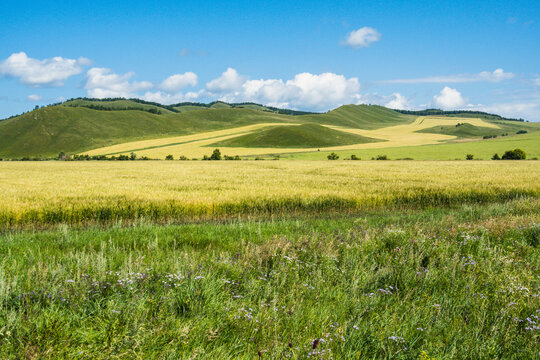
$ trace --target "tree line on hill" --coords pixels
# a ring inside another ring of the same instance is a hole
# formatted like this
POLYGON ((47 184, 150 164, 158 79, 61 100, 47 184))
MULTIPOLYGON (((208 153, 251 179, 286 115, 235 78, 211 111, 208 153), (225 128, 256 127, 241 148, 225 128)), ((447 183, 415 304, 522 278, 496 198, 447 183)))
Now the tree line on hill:
POLYGON ((450 115, 448 116, 457 115, 471 115, 486 116, 494 118, 498 120, 514 121, 521 122, 525 122, 525 120, 521 118, 518 119, 514 118, 508 118, 498 115, 480 111, 462 110, 446 111, 438 109, 413 110, 404 110, 394 109, 394 111, 404 114, 409 115, 425 116, 436 115, 450 115))

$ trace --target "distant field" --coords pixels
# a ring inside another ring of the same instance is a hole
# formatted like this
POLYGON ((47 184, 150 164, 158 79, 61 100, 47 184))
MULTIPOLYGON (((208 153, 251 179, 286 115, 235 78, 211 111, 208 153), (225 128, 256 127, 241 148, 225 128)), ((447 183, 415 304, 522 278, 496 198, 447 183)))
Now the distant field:
POLYGON ((532 161, 441 162, 325 161, 224 161, 218 162, 137 161, 133 162, 0 162, 0 228, 7 228, 32 225, 43 226, 60 223, 106 223, 118 220, 148 219, 153 221, 215 219, 239 216, 275 216, 314 213, 351 212, 384 207, 417 207, 503 201, 520 197, 537 197, 540 193, 540 162, 532 161))
MULTIPOLYGON (((317 159, 325 151, 361 150, 367 152, 371 149, 409 147, 400 157, 413 157, 414 147, 462 140, 480 140, 485 136, 507 136, 521 139, 525 137, 515 137, 517 132, 540 133, 540 124, 508 120, 492 114, 463 112, 424 116, 405 114, 380 106, 372 105, 345 105, 324 113, 312 113, 267 107, 256 104, 231 104, 216 102, 208 104, 182 103, 169 106, 135 99, 94 99, 80 98, 41 108, 0 121, 0 159, 55 158, 60 154, 103 154, 114 155, 135 153, 140 156, 164 159, 168 154, 176 157, 201 158, 217 147, 222 148, 222 153, 233 156, 238 155, 242 157, 310 152, 317 159)), ((445 155, 434 159, 448 159, 445 155)))
MULTIPOLYGON (((534 158, 540 158, 540 132, 483 140, 442 143, 434 145, 410 146, 381 148, 373 149, 362 149, 342 151, 336 151, 342 159, 349 157, 353 154, 358 156, 364 160, 368 160, 379 155, 386 155, 391 159, 411 158, 417 160, 444 160, 465 159, 466 154, 473 154, 476 159, 481 159, 488 160, 496 153, 502 155, 505 151, 517 148, 521 148, 526 152, 529 159, 534 158)), ((325 159, 331 151, 320 151, 322 152, 299 153, 283 155, 286 158, 310 160, 325 159)))
MULTIPOLYGON (((400 150, 402 157, 413 157, 407 154, 410 150, 415 151, 415 147, 422 145, 437 144, 458 138, 457 136, 425 132, 424 130, 439 126, 454 127, 458 124, 465 124, 475 129, 487 129, 491 131, 503 132, 499 125, 487 122, 478 118, 429 116, 418 118, 411 123, 368 130, 355 128, 310 124, 293 124, 266 123, 210 132, 204 132, 193 135, 142 141, 127 143, 96 149, 85 153, 92 155, 113 155, 135 153, 140 156, 163 159, 170 154, 176 157, 183 156, 200 158, 211 153, 210 147, 221 148, 222 152, 228 155, 237 155, 241 156, 298 153, 307 153, 288 156, 292 158, 324 158, 328 151, 379 149, 410 147, 400 150), (289 129, 288 125, 300 125, 289 129)), ((436 157, 433 159, 451 159, 446 156, 442 158, 436 157)), ((521 136, 517 139, 527 139, 521 136)))

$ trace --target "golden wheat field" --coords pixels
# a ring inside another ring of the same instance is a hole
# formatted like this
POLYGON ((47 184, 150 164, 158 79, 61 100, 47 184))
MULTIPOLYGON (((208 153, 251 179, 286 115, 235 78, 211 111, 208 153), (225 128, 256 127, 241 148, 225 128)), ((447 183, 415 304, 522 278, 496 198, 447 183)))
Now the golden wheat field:
POLYGON ((414 206, 447 205, 475 202, 501 201, 521 197, 538 197, 540 193, 540 163, 533 161, 512 162, 464 161, 439 161, 425 162, 403 161, 338 161, 233 161, 229 162, 175 161, 135 161, 131 162, 0 162, 0 223, 3 228, 37 224, 100 222, 128 219, 176 220, 269 214, 292 214, 298 212, 316 212, 371 209, 384 206, 414 206))

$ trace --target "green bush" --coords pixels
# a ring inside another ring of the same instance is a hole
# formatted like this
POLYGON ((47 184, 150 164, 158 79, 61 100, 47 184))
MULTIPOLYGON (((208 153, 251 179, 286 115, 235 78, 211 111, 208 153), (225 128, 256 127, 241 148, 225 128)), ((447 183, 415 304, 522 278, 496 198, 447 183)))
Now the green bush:
POLYGON ((333 152, 327 156, 327 159, 330 160, 337 160, 339 159, 339 155, 338 155, 334 152, 333 152))
POLYGON ((360 160, 362 159, 358 157, 354 154, 352 154, 350 158, 352 160, 360 160))
POLYGON ((376 160, 388 160, 388 159, 387 155, 378 155, 376 158, 376 160))
POLYGON ((525 134, 528 132, 525 130, 520 130, 515 133, 517 134, 525 134))
POLYGON ((173 160, 174 159, 173 155, 170 154, 166 156, 165 159, 166 160, 173 160))
POLYGON ((467 154, 466 156, 466 160, 472 160, 474 159, 474 155, 472 154, 467 154))
POLYGON ((210 160, 221 160, 222 158, 221 153, 219 149, 215 149, 210 157, 210 160))
POLYGON ((522 160, 526 159, 526 153, 522 150, 518 148, 517 149, 506 151, 502 157, 503 160, 522 160))
POLYGON ((492 158, 492 160, 501 160, 500 156, 496 153, 495 153, 492 158))

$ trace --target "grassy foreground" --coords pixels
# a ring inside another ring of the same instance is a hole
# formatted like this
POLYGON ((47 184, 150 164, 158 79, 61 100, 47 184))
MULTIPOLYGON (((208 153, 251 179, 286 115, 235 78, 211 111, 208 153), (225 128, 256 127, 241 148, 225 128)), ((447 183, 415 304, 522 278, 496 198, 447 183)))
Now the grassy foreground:
POLYGON ((287 217, 305 214, 347 213, 375 209, 414 208, 497 202, 520 198, 537 198, 540 194, 540 161, 461 161, 457 162, 349 161, 220 161, 214 162, 188 161, 135 161, 131 162, 0 162, 0 230, 34 226, 40 228, 62 223, 73 224, 98 224, 145 219, 158 222, 205 220, 275 216, 287 217))
POLYGON ((539 356, 540 322, 539 281, 540 203, 537 199, 421 210, 369 212, 350 216, 257 222, 237 222, 162 227, 142 223, 125 228, 74 230, 64 225, 53 231, 6 233, 0 236, 0 251, 5 255, 0 263, 0 357, 8 359, 194 359, 308 359, 371 359, 375 358, 410 359, 531 359, 539 356))

